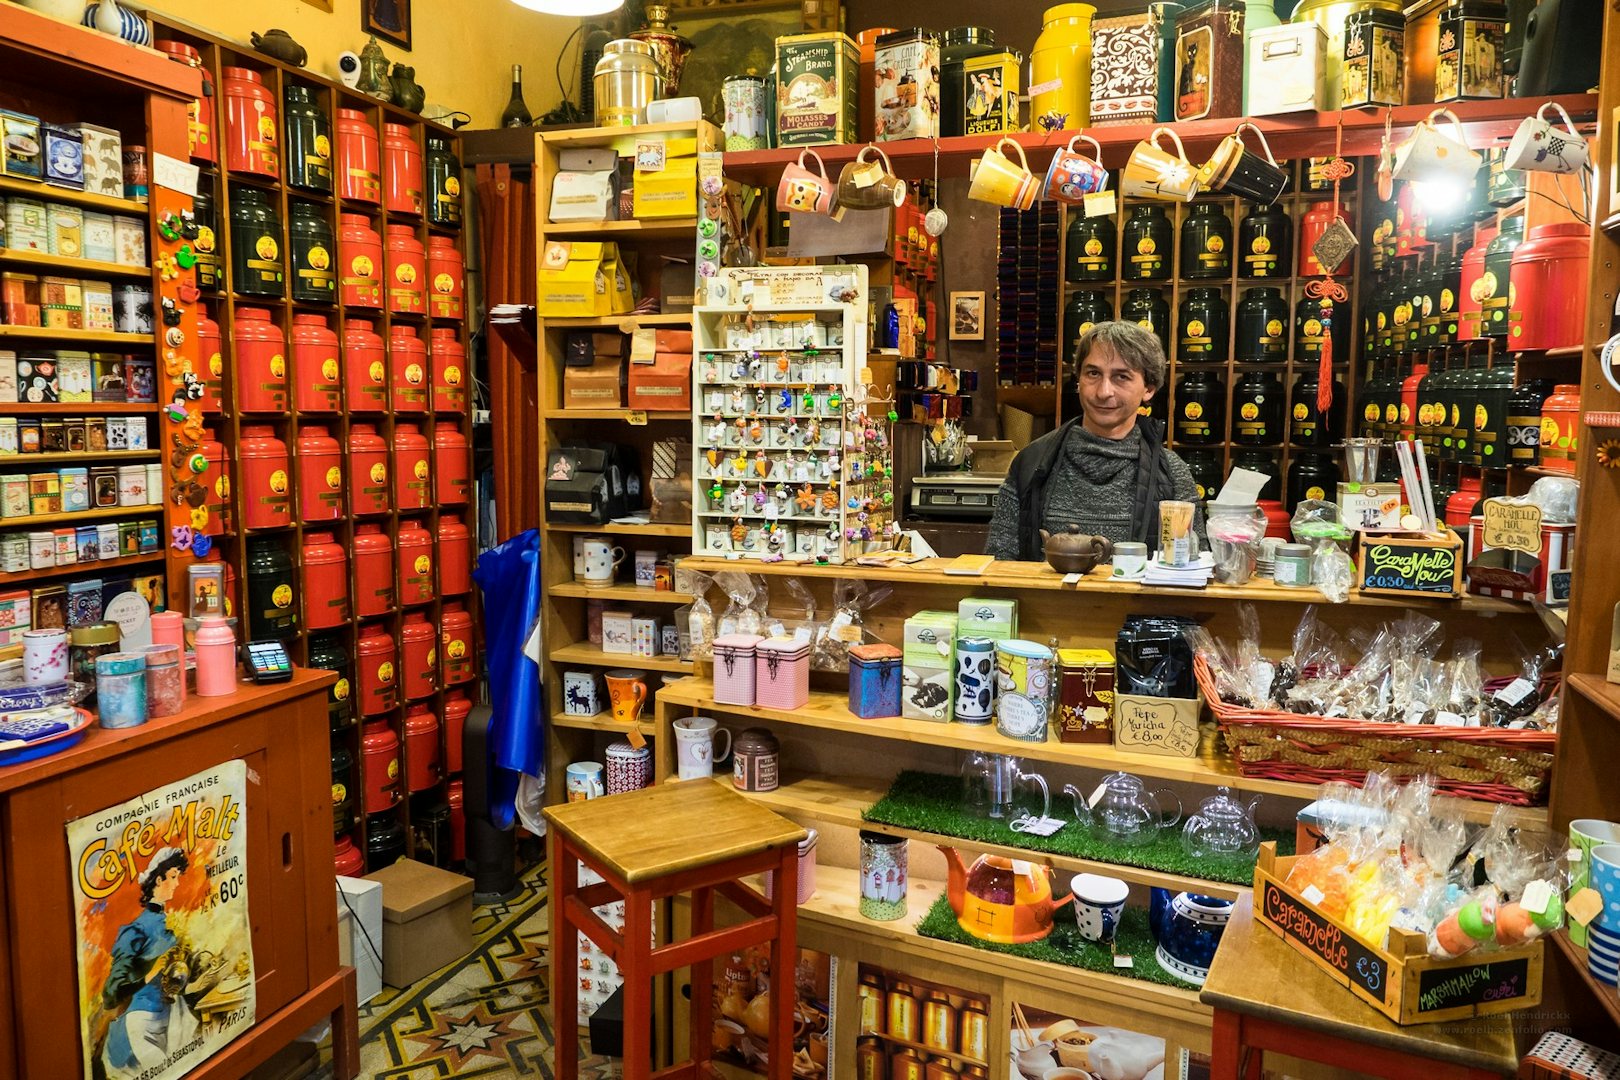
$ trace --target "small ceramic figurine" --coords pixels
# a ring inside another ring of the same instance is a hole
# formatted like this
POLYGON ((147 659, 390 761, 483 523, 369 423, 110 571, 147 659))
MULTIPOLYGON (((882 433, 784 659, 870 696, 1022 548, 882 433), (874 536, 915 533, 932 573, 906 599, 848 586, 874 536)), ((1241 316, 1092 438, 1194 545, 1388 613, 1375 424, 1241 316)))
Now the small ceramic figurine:
POLYGON ((289 35, 286 31, 279 29, 269 29, 262 35, 255 32, 250 34, 250 41, 253 48, 266 55, 296 67, 304 67, 308 57, 307 50, 289 35))

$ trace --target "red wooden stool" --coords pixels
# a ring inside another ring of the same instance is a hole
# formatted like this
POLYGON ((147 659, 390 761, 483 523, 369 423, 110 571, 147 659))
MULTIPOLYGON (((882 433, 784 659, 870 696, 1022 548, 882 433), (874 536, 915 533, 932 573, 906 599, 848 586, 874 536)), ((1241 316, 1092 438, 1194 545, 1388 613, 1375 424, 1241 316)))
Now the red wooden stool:
POLYGON ((653 979, 682 967, 691 967, 691 1059, 656 1073, 660 1079, 708 1077, 711 1047, 713 960, 738 950, 770 942, 769 1078, 790 1080, 794 1000, 792 974, 796 956, 797 845, 807 834, 801 827, 706 778, 631 793, 547 807, 552 896, 550 933, 555 1077, 570 1080, 578 1074, 577 931, 583 933, 617 963, 624 985, 624 1078, 638 1080, 651 1076, 650 1029, 653 979), (677 893, 690 893, 691 937, 654 948, 652 941, 652 904, 677 893), (725 896, 750 917, 747 922, 714 930, 714 894, 725 896), (743 876, 775 871, 774 903, 741 882, 743 876), (591 908, 623 900, 623 932, 612 930, 591 908), (604 878, 601 884, 580 888, 577 860, 604 878))

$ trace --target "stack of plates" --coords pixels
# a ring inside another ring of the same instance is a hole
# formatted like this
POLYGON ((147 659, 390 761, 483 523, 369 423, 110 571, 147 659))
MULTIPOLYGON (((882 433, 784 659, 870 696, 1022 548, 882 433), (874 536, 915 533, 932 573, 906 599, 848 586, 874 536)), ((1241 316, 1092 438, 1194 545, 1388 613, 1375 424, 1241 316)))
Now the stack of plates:
POLYGON ((1620 931, 1602 926, 1595 921, 1588 925, 1588 969, 1593 978, 1608 986, 1616 986, 1620 981, 1620 931))

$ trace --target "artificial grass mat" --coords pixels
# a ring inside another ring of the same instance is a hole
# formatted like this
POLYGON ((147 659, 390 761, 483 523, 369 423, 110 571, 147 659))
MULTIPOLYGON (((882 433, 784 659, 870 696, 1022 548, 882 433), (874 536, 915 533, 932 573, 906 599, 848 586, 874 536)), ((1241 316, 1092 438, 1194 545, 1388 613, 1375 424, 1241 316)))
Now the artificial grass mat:
MULTIPOLYGON (((896 778, 885 796, 862 813, 866 822, 937 833, 962 839, 1148 869, 1237 885, 1253 884, 1253 859, 1192 858, 1181 847, 1181 822, 1140 845, 1124 845, 1101 837, 1074 820, 1069 797, 1054 792, 1053 816, 1069 820, 1069 824, 1048 838, 1014 831, 1003 821, 986 819, 971 812, 965 802, 964 781, 959 777, 905 769, 896 778)), ((1261 828, 1261 839, 1277 841, 1279 855, 1294 853, 1294 834, 1290 831, 1261 828)), ((1041 807, 1025 803, 1020 795, 1021 806, 1035 814, 1041 807)))
POLYGON ((969 934, 961 928, 947 898, 940 897, 918 924, 917 932, 923 936, 1019 957, 1180 988, 1188 988, 1192 985, 1166 971, 1155 959, 1156 943, 1150 932, 1146 910, 1129 906, 1123 911, 1116 933, 1114 952, 1081 936, 1072 913, 1072 903, 1059 910, 1052 932, 1044 940, 1020 944, 1005 944, 985 941, 969 934), (1133 963, 1131 968, 1115 968, 1113 954, 1131 955, 1133 963))

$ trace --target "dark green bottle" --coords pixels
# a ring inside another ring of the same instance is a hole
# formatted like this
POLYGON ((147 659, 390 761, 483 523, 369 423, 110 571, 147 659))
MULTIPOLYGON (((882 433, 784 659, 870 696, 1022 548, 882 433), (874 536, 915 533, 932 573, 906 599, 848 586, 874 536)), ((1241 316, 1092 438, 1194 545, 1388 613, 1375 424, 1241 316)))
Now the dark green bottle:
POLYGON ((1226 299, 1221 289, 1214 287, 1199 287, 1188 290, 1180 305, 1178 316, 1178 361, 1182 363, 1224 363, 1228 359, 1230 318, 1226 299))
POLYGON ((1292 261, 1292 222, 1284 207, 1274 204, 1266 207, 1252 207, 1240 225, 1238 235, 1239 259, 1238 275, 1245 279, 1276 279, 1289 277, 1292 261))
POLYGON ((285 296, 285 275, 282 257, 282 224, 265 191, 241 184, 233 191, 231 250, 234 289, 239 294, 280 298, 285 296))
POLYGON ((1134 206, 1124 227, 1123 238, 1123 257, 1121 278, 1128 281, 1166 281, 1171 276, 1171 254, 1172 226, 1162 207, 1152 204, 1134 206))
POLYGON ((1074 210, 1067 228, 1065 245, 1066 265, 1065 279, 1070 282, 1113 282, 1116 276, 1115 264, 1117 243, 1117 232, 1113 218, 1108 216, 1088 217, 1074 210))
POLYGON ((441 136, 429 135, 426 141, 425 164, 428 188, 428 219, 431 224, 458 228, 462 222, 462 197, 461 164, 453 152, 449 140, 441 136))
POLYGON ((1245 291, 1237 309, 1234 359, 1239 362, 1283 362, 1287 360, 1289 314, 1286 300, 1279 288, 1270 286, 1256 286, 1245 291))
POLYGON ((332 130, 330 120, 319 104, 314 89, 305 85, 289 82, 285 88, 285 113, 287 180, 289 185, 301 189, 330 194, 333 189, 332 130))
POLYGON ((335 302, 336 291, 334 235, 321 207, 315 204, 293 201, 290 208, 289 239, 293 277, 291 290, 294 301, 329 304, 335 302))
POLYGON ((1191 206, 1181 228, 1180 274, 1185 279, 1225 279, 1231 275, 1233 234, 1231 221, 1221 204, 1202 201, 1191 206))
POLYGON ((286 641, 297 635, 298 613, 294 588, 294 566, 284 544, 278 537, 257 537, 249 540, 246 567, 249 604, 249 632, 254 639, 274 638, 286 641))

